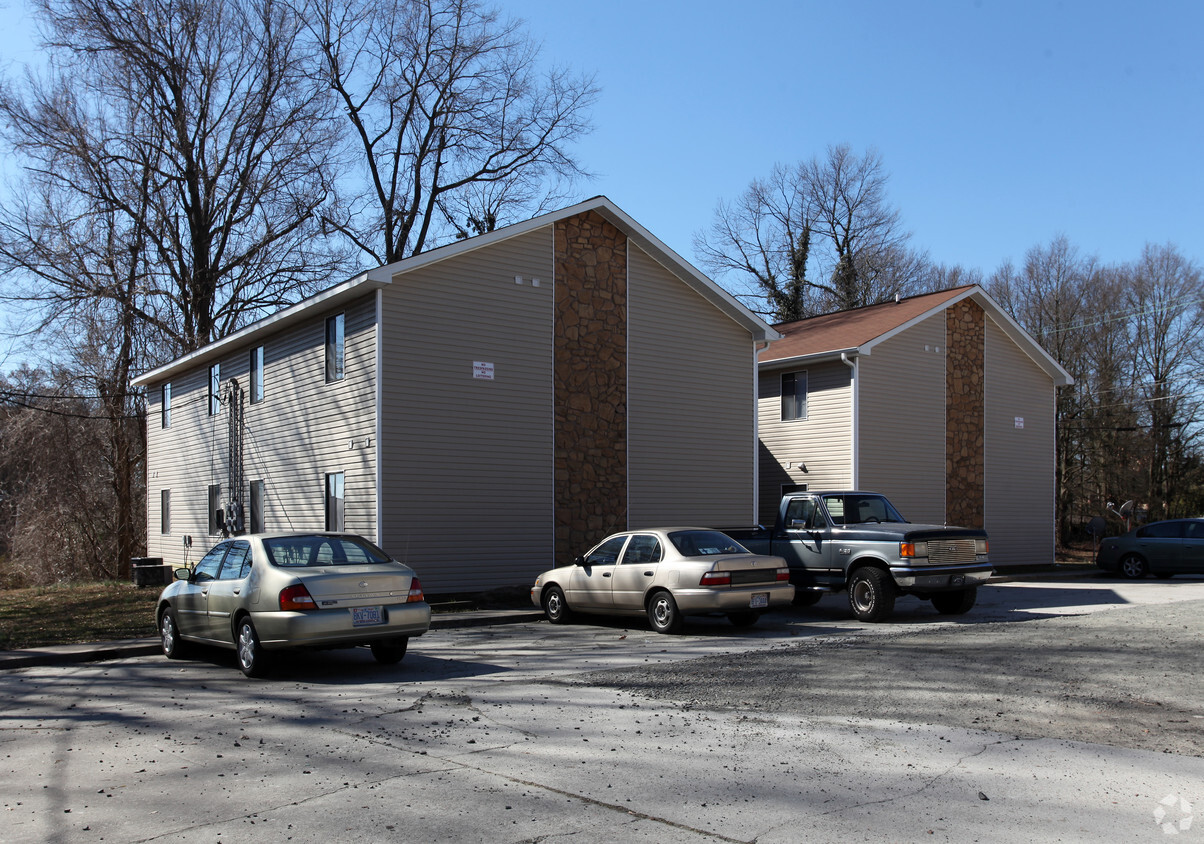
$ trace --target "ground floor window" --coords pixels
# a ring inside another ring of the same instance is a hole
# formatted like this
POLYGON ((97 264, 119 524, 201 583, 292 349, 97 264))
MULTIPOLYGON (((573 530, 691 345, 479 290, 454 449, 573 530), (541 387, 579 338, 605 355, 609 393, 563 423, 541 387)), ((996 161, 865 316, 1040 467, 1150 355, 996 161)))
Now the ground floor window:
POLYGON ((344 472, 326 474, 326 486, 325 529, 331 531, 344 531, 345 498, 344 472))
POLYGON ((218 510, 222 507, 221 498, 221 484, 214 484, 208 486, 208 531, 210 535, 217 535, 220 531, 220 525, 223 519, 219 519, 218 510))
POLYGON ((251 533, 260 533, 265 531, 264 512, 264 480, 253 480, 250 484, 250 523, 249 528, 251 533))
POLYGON ((171 530, 170 505, 171 501, 171 493, 170 489, 161 490, 161 534, 170 534, 171 530))

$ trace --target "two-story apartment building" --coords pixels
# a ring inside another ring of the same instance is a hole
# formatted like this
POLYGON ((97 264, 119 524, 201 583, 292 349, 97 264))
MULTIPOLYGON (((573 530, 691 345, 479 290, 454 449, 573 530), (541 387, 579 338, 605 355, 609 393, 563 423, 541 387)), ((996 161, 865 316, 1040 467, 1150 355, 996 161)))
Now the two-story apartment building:
POLYGON ((778 334, 604 197, 369 271, 136 379, 148 392, 148 553, 175 565, 196 559, 220 537, 216 510, 229 508, 248 531, 342 529, 365 535, 417 569, 428 592, 466 591, 528 583, 536 573, 581 551, 610 532, 633 527, 680 523, 740 524, 756 518, 756 350, 778 334))
POLYGON ((760 516, 770 522, 783 491, 854 488, 885 492, 911 521, 985 527, 990 536, 992 562, 997 566, 1052 562, 1055 544, 1055 404, 1057 387, 1073 383, 1068 373, 979 287, 973 285, 775 326, 782 334, 759 358, 760 516))

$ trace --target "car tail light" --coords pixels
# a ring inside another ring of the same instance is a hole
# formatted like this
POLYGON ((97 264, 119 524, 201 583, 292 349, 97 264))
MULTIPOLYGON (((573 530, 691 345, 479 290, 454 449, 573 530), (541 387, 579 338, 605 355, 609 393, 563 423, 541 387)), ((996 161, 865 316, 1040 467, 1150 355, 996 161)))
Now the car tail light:
POLYGON ((420 602, 424 600, 424 594, 419 580, 417 577, 413 577, 411 581, 407 602, 420 602))
POLYGON ((304 584, 295 584, 282 590, 279 595, 279 603, 281 611, 302 611, 317 610, 317 605, 304 584))
POLYGON ((776 569, 776 582, 788 582, 790 577, 790 569, 787 567, 776 569))
POLYGON ((702 575, 700 582, 700 586, 706 586, 710 587, 717 586, 731 586, 731 576, 730 572, 718 571, 708 571, 702 575))

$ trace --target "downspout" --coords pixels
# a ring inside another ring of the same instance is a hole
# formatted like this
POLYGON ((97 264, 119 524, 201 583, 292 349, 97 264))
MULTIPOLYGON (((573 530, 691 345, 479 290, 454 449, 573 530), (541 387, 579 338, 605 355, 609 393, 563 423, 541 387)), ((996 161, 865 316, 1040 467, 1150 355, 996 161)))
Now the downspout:
POLYGON ((379 546, 384 546, 384 530, 383 459, 383 393, 384 367, 383 344, 384 340, 383 321, 383 289, 378 287, 375 293, 375 428, 374 434, 376 489, 376 530, 375 543, 379 546))
POLYGON ((851 485, 852 489, 860 489, 859 466, 859 392, 858 363, 856 358, 850 359, 847 353, 841 352, 840 358, 843 363, 850 368, 852 381, 851 400, 852 405, 851 409, 852 463, 851 467, 852 481, 851 485))
POLYGON ((760 474, 759 470, 760 460, 759 419, 759 355, 770 347, 769 340, 754 341, 753 376, 753 454, 752 518, 750 524, 759 524, 760 474))

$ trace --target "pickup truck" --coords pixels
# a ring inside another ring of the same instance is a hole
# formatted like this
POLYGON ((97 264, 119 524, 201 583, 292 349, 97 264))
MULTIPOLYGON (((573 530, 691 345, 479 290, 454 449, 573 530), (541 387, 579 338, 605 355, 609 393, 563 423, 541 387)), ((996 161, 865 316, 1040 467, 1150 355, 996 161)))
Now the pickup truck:
POLYGON ((850 607, 859 621, 880 622, 892 613, 897 594, 911 594, 931 600, 936 610, 943 614, 963 614, 974 606, 978 586, 991 576, 987 533, 980 529, 908 523, 883 494, 855 491, 807 492, 788 493, 780 503, 775 526, 723 531, 754 553, 785 558, 790 568, 790 582, 796 586, 795 604, 813 605, 824 593, 847 590, 850 607))

